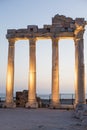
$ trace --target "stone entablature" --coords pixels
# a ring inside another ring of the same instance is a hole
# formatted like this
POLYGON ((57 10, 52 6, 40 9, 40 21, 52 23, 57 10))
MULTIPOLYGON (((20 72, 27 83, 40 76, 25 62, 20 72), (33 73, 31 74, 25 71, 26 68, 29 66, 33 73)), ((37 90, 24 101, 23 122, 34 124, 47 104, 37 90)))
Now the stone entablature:
POLYGON ((83 30, 84 32, 84 28, 87 23, 86 22, 84 19, 85 18, 76 18, 74 21, 72 18, 63 16, 64 15, 57 15, 59 14, 55 15, 52 19, 52 25, 44 25, 43 28, 38 28, 38 26, 36 25, 28 25, 26 29, 13 29, 7 30, 7 36, 6 34, 7 39, 15 38, 16 40, 27 39, 33 38, 33 37, 38 39, 39 37, 39 39, 42 38, 49 39, 53 37, 53 36, 56 37, 60 38, 67 37, 65 38, 69 37, 72 38, 80 32, 80 35, 83 30))

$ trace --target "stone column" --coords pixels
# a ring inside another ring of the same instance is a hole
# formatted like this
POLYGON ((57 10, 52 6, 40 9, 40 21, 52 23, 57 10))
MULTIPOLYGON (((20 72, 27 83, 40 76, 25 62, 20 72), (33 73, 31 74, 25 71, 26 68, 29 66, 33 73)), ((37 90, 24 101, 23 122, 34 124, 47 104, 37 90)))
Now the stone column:
POLYGON ((37 39, 33 38, 31 39, 30 40, 30 60, 29 65, 30 63, 29 70, 29 85, 28 100, 28 104, 27 102, 26 107, 33 108, 37 108, 38 107, 36 99, 36 40, 37 39))
POLYGON ((58 39, 56 38, 52 38, 52 95, 51 104, 51 108, 58 108, 60 104, 59 91, 59 59, 58 44, 58 39))
POLYGON ((79 36, 81 37, 76 36, 75 39, 75 105, 81 104, 85 104, 86 100, 85 102, 85 80, 84 65, 84 46, 83 37, 79 36))
POLYGON ((15 51, 15 39, 9 39, 9 45, 8 56, 8 60, 7 73, 6 87, 6 101, 4 105, 4 107, 16 107, 16 106, 13 99, 14 85, 14 57, 15 53, 14 55, 15 51))

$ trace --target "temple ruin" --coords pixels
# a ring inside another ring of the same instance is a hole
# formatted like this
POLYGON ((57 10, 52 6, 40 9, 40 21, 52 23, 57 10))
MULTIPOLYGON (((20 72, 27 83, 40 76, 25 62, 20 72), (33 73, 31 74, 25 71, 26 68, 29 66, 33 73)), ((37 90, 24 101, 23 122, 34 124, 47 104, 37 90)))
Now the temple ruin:
POLYGON ((6 107, 14 107, 16 106, 13 100, 14 84, 14 64, 15 46, 15 42, 17 42, 19 40, 29 40, 29 82, 29 86, 28 101, 25 107, 36 108, 38 107, 36 99, 36 41, 40 39, 51 39, 52 41, 52 93, 51 91, 52 97, 50 107, 53 108, 59 108, 61 107, 59 95, 59 50, 58 43, 60 39, 73 39, 75 44, 75 105, 80 104, 84 104, 86 103, 85 98, 85 78, 84 59, 84 42, 83 35, 85 30, 85 26, 87 23, 84 19, 85 18, 77 18, 73 20, 72 18, 63 16, 64 15, 60 15, 56 14, 52 19, 52 24, 50 25, 44 25, 43 28, 38 28, 38 26, 36 25, 28 25, 27 28, 23 29, 13 29, 7 30, 7 33, 6 38, 7 38, 9 43, 8 60, 7 74, 6 91, 6 101, 5 103, 6 107))

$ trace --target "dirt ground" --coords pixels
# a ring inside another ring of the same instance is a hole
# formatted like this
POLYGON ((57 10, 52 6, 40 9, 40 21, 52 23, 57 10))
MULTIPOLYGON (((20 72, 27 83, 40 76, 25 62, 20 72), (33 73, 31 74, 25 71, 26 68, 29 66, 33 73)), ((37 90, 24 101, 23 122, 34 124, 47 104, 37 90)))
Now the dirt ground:
POLYGON ((85 128, 81 125, 81 121, 79 119, 75 119, 73 116, 73 111, 71 110, 63 110, 47 109, 27 109, 23 108, 7 109, 2 109, 1 107, 0 112, 0 130, 87 130, 87 128, 85 128))

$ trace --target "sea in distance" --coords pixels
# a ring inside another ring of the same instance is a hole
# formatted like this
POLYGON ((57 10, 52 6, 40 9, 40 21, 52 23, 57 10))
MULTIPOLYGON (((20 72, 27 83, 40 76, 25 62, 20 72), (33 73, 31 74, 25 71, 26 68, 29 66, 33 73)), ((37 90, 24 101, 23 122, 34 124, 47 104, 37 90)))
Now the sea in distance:
MULTIPOLYGON (((75 99, 75 94, 69 93, 61 93, 60 95, 60 99, 75 99)), ((40 97, 42 99, 51 99, 51 94, 37 94, 37 97, 40 97)), ((0 100, 4 101, 5 100, 6 94, 4 93, 0 93, 0 100)), ((15 93, 14 95, 14 99, 16 97, 15 93)), ((86 95, 86 100, 87 98, 87 93, 86 95)))

